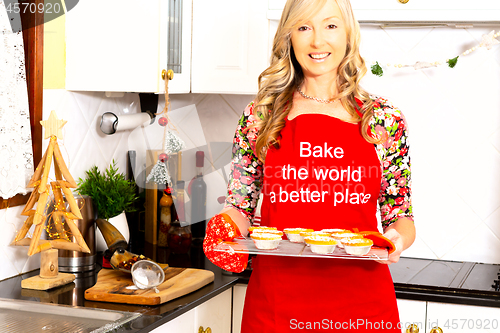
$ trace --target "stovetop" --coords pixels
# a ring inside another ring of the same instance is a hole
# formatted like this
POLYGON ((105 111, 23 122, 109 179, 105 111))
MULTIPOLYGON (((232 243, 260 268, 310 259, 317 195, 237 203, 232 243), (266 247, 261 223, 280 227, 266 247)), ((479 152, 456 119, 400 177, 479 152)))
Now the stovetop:
POLYGON ((451 288, 452 289, 461 289, 483 291, 497 293, 500 289, 499 285, 500 265, 468 262, 463 262, 409 258, 402 258, 399 262, 389 266, 394 283, 401 283, 413 285, 451 288))

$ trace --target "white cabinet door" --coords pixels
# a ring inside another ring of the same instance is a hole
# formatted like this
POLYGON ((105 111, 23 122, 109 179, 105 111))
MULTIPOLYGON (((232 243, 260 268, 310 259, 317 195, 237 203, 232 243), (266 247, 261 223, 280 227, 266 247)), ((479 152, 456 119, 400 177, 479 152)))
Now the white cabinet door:
POLYGON ((413 324, 418 326, 419 332, 425 333, 426 313, 426 301, 418 301, 401 299, 397 299, 397 303, 400 317, 401 329, 402 332, 405 333, 407 328, 413 324))
POLYGON ((241 329, 242 316, 247 287, 247 284, 239 284, 233 287, 233 317, 232 321, 233 329, 232 333, 240 333, 241 329))
MULTIPOLYGON (((197 307, 196 310, 195 332, 198 332, 199 327, 202 327, 205 331, 209 326, 212 332, 217 333, 231 333, 231 311, 232 289, 229 289, 197 307)), ((191 332, 186 330, 184 332, 191 332)))
MULTIPOLYGON (((154 0, 147 1, 123 0, 87 0, 81 2, 66 15, 66 90, 99 91, 148 92, 163 92, 165 83, 161 78, 161 70, 167 67, 168 20, 169 22, 168 1, 154 0)), ((187 13, 188 17, 183 17, 183 26, 189 28, 183 35, 183 58, 185 73, 179 76, 175 75, 173 81, 169 82, 169 92, 189 92, 190 64, 190 52, 191 0, 184 0, 183 5, 183 13, 187 13)))
MULTIPOLYGON (((459 1, 453 0, 410 0, 404 4, 398 1, 376 0, 351 0, 351 4, 355 14, 356 19, 362 21, 460 21, 464 22, 477 21, 481 22, 486 21, 494 21, 498 22, 500 19, 500 1, 496 0, 459 1)), ((278 20, 281 12, 287 0, 269 0, 269 11, 268 16, 278 20)))
POLYGON ((269 0, 193 0, 193 33, 192 56, 192 93, 222 93, 255 94, 258 88, 258 76, 268 65, 269 58, 268 33, 269 22, 266 15, 269 0))
POLYGON ((496 308, 475 306, 454 304, 443 303, 427 302, 427 333, 431 329, 436 326, 440 327, 444 333, 451 332, 455 333, 466 332, 482 332, 486 333, 495 332, 500 332, 500 308, 496 308))
MULTIPOLYGON (((182 30, 181 47, 181 59, 182 68, 180 73, 174 73, 174 79, 168 83, 168 89, 169 93, 189 93, 191 90, 191 66, 192 28, 192 0, 182 0, 182 19, 181 26, 182 30)), ((162 70, 168 68, 168 38, 175 35, 169 34, 169 30, 168 28, 169 22, 168 17, 169 16, 160 18, 160 32, 159 53, 159 68, 157 72, 157 79, 159 83, 157 92, 164 93, 165 91, 165 82, 161 77, 162 70)), ((167 5, 169 1, 165 0, 161 0, 162 11, 168 13, 167 5)))
POLYGON ((196 309, 192 309, 186 313, 159 327, 150 332, 153 333, 179 333, 177 332, 193 333, 197 332, 197 326, 195 329, 195 315, 196 309))

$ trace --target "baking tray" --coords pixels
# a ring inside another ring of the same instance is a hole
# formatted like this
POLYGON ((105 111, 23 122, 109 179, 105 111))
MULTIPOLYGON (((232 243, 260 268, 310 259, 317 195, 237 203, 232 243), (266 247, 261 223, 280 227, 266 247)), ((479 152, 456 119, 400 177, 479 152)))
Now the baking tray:
POLYGON ((255 247, 253 240, 245 238, 236 238, 230 242, 223 242, 217 245, 214 249, 215 251, 241 253, 265 255, 283 256, 302 257, 329 258, 354 259, 369 260, 388 260, 388 249, 372 247, 368 254, 363 256, 358 256, 347 254, 344 249, 340 248, 337 246, 332 254, 319 254, 313 253, 310 249, 310 247, 303 243, 294 243, 287 240, 282 240, 277 249, 271 250, 262 250, 255 247))

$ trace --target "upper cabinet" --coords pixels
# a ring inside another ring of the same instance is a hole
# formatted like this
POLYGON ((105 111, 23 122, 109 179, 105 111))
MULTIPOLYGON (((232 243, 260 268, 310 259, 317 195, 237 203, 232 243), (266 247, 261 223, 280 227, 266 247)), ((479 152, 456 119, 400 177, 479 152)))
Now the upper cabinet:
MULTIPOLYGON (((439 22, 500 22, 500 1, 496 0, 483 0, 467 1, 445 0, 393 0, 389 1, 385 0, 351 0, 351 4, 357 20, 362 21, 377 21, 428 22, 434 21, 439 22)), ((269 0, 270 18, 278 20, 284 7, 286 0, 269 0)))
POLYGON ((258 76, 268 65, 270 56, 269 33, 269 21, 267 17, 268 5, 268 0, 193 0, 193 7, 192 84, 192 93, 222 93, 255 94, 258 88, 258 76))
POLYGON ((163 92, 165 84, 161 74, 163 69, 173 68, 175 72, 173 80, 169 82, 169 93, 186 93, 190 91, 191 65, 191 20, 192 4, 191 0, 151 0, 146 2, 131 0, 84 0, 66 14, 66 90, 140 92, 163 92))

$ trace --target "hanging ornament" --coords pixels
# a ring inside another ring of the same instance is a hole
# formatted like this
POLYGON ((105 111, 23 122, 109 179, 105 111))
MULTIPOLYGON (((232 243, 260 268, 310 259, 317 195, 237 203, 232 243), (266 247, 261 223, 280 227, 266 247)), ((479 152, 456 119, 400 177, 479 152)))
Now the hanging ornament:
POLYGON ((448 59, 447 61, 448 65, 450 68, 454 68, 456 66, 459 56, 456 57, 452 59, 448 59))
POLYGON ((496 32, 494 30, 487 34, 482 35, 482 40, 479 46, 482 47, 486 47, 488 51, 489 50, 495 45, 500 43, 496 38, 499 35, 494 33, 496 32))
POLYGON ((161 117, 158 121, 159 125, 163 127, 167 125, 168 123, 168 119, 165 117, 161 117))
POLYGON ((371 66, 371 70, 372 74, 373 74, 380 77, 383 76, 383 70, 381 66, 380 66, 377 61, 375 64, 371 66))
POLYGON ((438 62, 430 63, 428 62, 418 61, 413 65, 405 65, 401 67, 412 67, 416 70, 418 70, 426 68, 436 67, 441 64, 438 62))
POLYGON ((158 156, 158 160, 162 162, 166 162, 168 159, 168 155, 164 153, 163 153, 158 156))
MULTIPOLYGON (((412 65, 397 64, 391 65, 389 62, 387 65, 388 68, 392 66, 396 68, 412 67, 416 70, 420 70, 426 68, 437 67, 446 63, 450 68, 454 68, 458 61, 459 55, 454 58, 447 59, 444 61, 437 61, 433 62, 419 61, 412 65)), ((483 47, 489 50, 495 45, 500 44, 500 41, 496 38, 500 36, 500 32, 495 33, 494 30, 487 34, 482 35, 482 40, 480 44, 473 47, 464 51, 460 56, 465 56, 470 54, 475 51, 479 48, 483 47)), ((383 76, 384 71, 382 67, 379 63, 374 61, 371 67, 371 73, 379 77, 383 76)))
POLYGON ((172 185, 171 180, 171 178, 169 174, 165 163, 161 161, 158 161, 153 168, 148 176, 146 180, 148 182, 154 182, 158 184, 166 184, 170 186, 172 185))
POLYGON ((168 154, 172 154, 176 153, 180 151, 185 147, 185 143, 183 142, 181 138, 172 131, 168 131, 165 133, 165 137, 164 146, 165 146, 164 151, 168 154))

